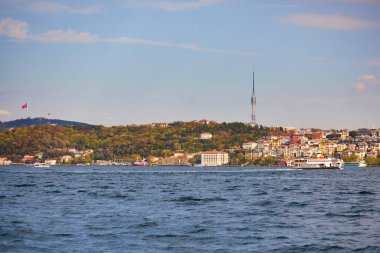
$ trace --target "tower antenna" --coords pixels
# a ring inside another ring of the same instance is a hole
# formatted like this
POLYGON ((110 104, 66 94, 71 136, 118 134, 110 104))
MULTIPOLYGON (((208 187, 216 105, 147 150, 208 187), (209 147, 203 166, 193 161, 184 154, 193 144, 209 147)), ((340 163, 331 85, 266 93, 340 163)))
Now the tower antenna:
POLYGON ((251 105, 252 109, 251 116, 251 125, 256 125, 256 100, 254 82, 254 69, 253 72, 253 89, 251 99, 251 105))

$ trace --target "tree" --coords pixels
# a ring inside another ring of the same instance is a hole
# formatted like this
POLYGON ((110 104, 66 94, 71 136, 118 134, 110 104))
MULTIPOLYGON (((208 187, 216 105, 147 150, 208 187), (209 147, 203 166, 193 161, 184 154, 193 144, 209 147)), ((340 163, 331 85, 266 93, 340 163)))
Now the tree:
POLYGON ((344 162, 357 162, 359 160, 359 156, 357 155, 352 155, 348 156, 343 156, 342 158, 344 162))
POLYGON ((240 152, 240 154, 239 152, 236 156, 237 159, 241 161, 245 160, 245 155, 244 154, 240 152))
POLYGON ((330 140, 339 140, 341 138, 341 134, 335 133, 333 133, 326 136, 326 138, 328 138, 330 140))
POLYGON ((134 162, 138 161, 142 161, 142 157, 138 154, 133 154, 131 157, 132 161, 134 162))
POLYGON ((370 166, 380 166, 380 159, 372 157, 369 157, 364 159, 367 165, 370 166))
POLYGON ((349 136, 353 138, 355 138, 357 135, 357 131, 353 130, 354 131, 349 131, 349 136))

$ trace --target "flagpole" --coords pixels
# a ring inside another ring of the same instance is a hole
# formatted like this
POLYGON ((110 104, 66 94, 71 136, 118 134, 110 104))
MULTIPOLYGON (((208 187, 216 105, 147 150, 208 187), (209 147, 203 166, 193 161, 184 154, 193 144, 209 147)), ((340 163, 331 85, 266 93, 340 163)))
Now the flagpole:
POLYGON ((27 101, 27 109, 26 107, 27 111, 27 118, 29 118, 29 103, 27 101))

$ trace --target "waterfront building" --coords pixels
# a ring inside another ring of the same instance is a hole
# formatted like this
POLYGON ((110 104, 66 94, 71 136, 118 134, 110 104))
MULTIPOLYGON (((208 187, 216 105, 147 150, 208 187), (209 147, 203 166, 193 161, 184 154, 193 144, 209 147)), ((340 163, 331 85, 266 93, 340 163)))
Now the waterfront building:
POLYGON ((229 162, 229 158, 228 153, 220 151, 207 151, 201 153, 201 165, 204 166, 220 166, 228 163, 229 162))
POLYGON ((26 163, 34 160, 36 158, 34 156, 30 155, 24 155, 23 159, 21 160, 24 161, 26 163))
POLYGON ((73 158, 69 155, 65 155, 61 157, 61 162, 64 163, 69 163, 73 158))
POLYGON ((102 160, 97 160, 96 163, 96 165, 103 166, 109 166, 113 164, 113 162, 112 161, 102 160))
POLYGON ((56 165, 56 160, 54 159, 46 159, 45 162, 45 164, 52 165, 50 166, 55 165, 56 165))
POLYGON ((5 157, 0 157, 0 165, 10 165, 11 163, 11 161, 10 161, 5 157))

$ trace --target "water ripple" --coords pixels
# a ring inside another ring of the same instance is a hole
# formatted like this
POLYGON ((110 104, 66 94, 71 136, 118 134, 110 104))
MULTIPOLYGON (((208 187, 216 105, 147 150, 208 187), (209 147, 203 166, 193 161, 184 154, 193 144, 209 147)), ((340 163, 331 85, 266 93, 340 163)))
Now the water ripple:
POLYGON ((219 252, 379 252, 380 196, 379 185, 380 169, 370 169, 335 171, 296 171, 273 168, 262 168, 220 167, 216 168, 164 167, 137 168, 131 167, 93 167, 59 166, 46 170, 18 166, 12 167, 0 167, 0 252, 219 252))

